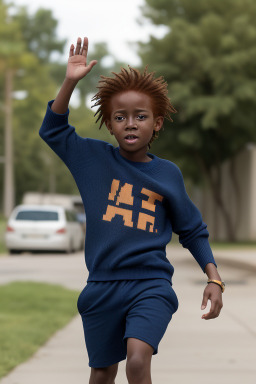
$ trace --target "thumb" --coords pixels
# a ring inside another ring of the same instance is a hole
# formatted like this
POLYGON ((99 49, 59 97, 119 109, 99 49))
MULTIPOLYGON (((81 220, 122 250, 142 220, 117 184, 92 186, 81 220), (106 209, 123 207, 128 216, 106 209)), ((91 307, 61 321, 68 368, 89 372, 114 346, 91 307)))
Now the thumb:
POLYGON ((204 310, 206 308, 207 304, 208 298, 204 295, 201 306, 201 310, 204 310))
POLYGON ((95 66, 97 64, 97 60, 92 60, 88 65, 88 72, 90 72, 94 65, 95 66))

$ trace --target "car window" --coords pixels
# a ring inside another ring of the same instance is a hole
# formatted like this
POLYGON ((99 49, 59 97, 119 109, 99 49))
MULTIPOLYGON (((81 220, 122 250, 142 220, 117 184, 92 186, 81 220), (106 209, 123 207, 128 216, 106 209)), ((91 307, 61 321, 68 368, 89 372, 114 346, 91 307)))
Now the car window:
POLYGON ((58 221, 59 217, 58 212, 54 211, 26 210, 24 211, 19 211, 16 217, 16 220, 25 220, 44 221, 58 221))

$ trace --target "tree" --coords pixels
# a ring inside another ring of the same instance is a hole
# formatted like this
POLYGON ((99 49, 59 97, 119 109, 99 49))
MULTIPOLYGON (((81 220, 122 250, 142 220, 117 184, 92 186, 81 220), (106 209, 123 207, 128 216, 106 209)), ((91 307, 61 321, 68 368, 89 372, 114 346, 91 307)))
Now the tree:
MULTIPOLYGON (((45 148, 38 134, 46 108, 47 101, 55 96, 57 88, 60 84, 52 70, 52 56, 58 57, 63 52, 65 41, 58 38, 56 31, 58 22, 53 16, 51 11, 46 9, 39 9, 33 14, 28 13, 27 7, 17 7, 12 19, 19 25, 24 43, 26 51, 33 55, 35 63, 31 65, 27 63, 23 63, 15 82, 16 89, 23 89, 26 93, 26 97, 14 101, 15 113, 14 120, 15 140, 14 145, 16 162, 15 173, 16 187, 17 191, 16 195, 17 201, 21 200, 24 192, 31 190, 54 192, 59 186, 59 180, 64 179, 67 174, 65 167, 59 164, 57 159, 45 148)), ((60 72, 64 65, 58 61, 56 63, 60 72)), ((70 182, 70 188, 67 192, 72 193, 72 186, 75 191, 75 186, 70 182)))
MULTIPOLYGON (((48 54, 40 55, 36 44, 30 44, 28 30, 22 22, 25 18, 27 25, 36 23, 28 22, 33 20, 34 15, 28 16, 23 8, 16 8, 14 12, 9 12, 10 7, 0 0, 1 19, 0 36, 0 65, 1 69, 0 78, 1 87, 0 102, 4 105, 1 109, 0 134, 5 141, 1 139, 1 155, 5 152, 5 181, 0 176, 0 184, 4 189, 4 202, 3 207, 5 216, 9 215, 15 204, 20 202, 24 192, 30 188, 35 189, 43 183, 42 174, 42 161, 40 157, 41 143, 38 133, 46 106, 46 101, 51 95, 55 94, 57 85, 51 77, 49 67, 46 63, 54 49, 61 49, 60 45, 50 44, 53 36, 56 44, 56 39, 52 29, 47 30, 45 25, 37 25, 37 34, 33 38, 33 42, 38 41, 38 45, 43 40, 40 36, 46 38, 48 44, 43 50, 48 54), (4 125, 3 126, 4 116, 6 116, 4 125), (41 36, 39 32, 41 26, 41 36)), ((56 26, 56 23, 51 23, 51 15, 47 12, 48 23, 56 26)), ((37 13, 35 17, 38 22, 37 13)), ((45 13, 41 10, 40 14, 45 13)))
POLYGON ((48 64, 50 61, 53 53, 62 53, 66 41, 65 39, 61 40, 57 37, 56 30, 58 23, 57 19, 54 18, 51 10, 40 8, 32 15, 29 15, 27 7, 23 6, 18 8, 16 13, 13 19, 18 23, 22 32, 23 39, 28 51, 34 53, 37 58, 42 62, 48 64))
POLYGON ((201 175, 207 180, 211 188, 215 202, 222 212, 226 225, 229 240, 235 240, 237 223, 239 219, 239 200, 240 194, 235 171, 232 165, 230 170, 237 202, 237 222, 233 223, 221 197, 221 165, 227 159, 232 159, 247 143, 256 141, 255 123, 256 119, 256 27, 255 23, 256 11, 256 3, 252 0, 193 0, 146 0, 146 5, 143 9, 143 15, 157 25, 163 24, 169 27, 169 31, 161 40, 151 36, 148 44, 140 43, 138 52, 144 65, 149 63, 155 72, 164 76, 168 83, 171 100, 178 112, 174 117, 175 123, 165 125, 164 140, 154 143, 155 148, 167 157, 175 158, 184 170, 184 174, 190 176, 196 183, 203 182, 201 175))
POLYGON ((32 58, 24 52, 24 46, 18 24, 12 21, 8 14, 8 7, 1 0, 0 5, 1 22, 0 37, 1 43, 0 54, 1 78, 1 82, 4 84, 2 96, 3 104, 2 112, 3 110, 4 132, 3 136, 4 148, 4 178, 3 205, 4 213, 6 217, 10 214, 14 206, 15 197, 14 196, 15 192, 14 185, 13 159, 12 114, 13 106, 12 102, 13 84, 15 75, 19 67, 24 60, 29 60, 32 58))

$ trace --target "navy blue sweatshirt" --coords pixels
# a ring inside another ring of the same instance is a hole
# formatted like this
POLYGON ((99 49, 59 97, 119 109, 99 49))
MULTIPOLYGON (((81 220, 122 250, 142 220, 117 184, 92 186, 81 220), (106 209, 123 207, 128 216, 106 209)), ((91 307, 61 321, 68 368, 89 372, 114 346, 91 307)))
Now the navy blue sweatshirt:
POLYGON ((172 238, 172 232, 178 234, 180 244, 189 250, 204 272, 207 263, 212 263, 216 265, 208 239, 209 233, 200 212, 189 197, 186 191, 182 174, 177 165, 169 160, 162 159, 148 152, 147 154, 152 160, 148 162, 135 162, 127 159, 120 154, 119 148, 104 141, 79 136, 74 127, 69 124, 68 120, 69 110, 64 114, 54 113, 51 109, 52 100, 48 104, 46 114, 39 132, 40 136, 68 167, 77 185, 84 205, 86 216, 85 260, 89 272, 88 281, 100 281, 134 279, 166 278, 172 285, 172 277, 174 268, 166 256, 166 246, 172 238))

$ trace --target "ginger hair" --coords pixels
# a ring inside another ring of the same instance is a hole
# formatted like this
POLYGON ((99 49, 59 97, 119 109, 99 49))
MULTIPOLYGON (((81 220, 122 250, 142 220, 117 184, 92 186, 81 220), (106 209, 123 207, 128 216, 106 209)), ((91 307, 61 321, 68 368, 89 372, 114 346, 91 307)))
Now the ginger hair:
MULTIPOLYGON (((172 105, 168 96, 167 82, 165 82, 163 76, 155 78, 155 72, 148 72, 148 67, 147 65, 142 73, 140 71, 128 65, 129 70, 122 68, 120 73, 111 72, 115 77, 108 77, 101 75, 101 79, 98 83, 98 92, 93 96, 92 101, 96 101, 92 107, 99 106, 94 116, 98 115, 97 117, 96 124, 101 118, 99 130, 105 122, 110 119, 109 106, 111 97, 119 93, 131 90, 137 91, 149 95, 152 101, 152 108, 154 117, 162 116, 172 122, 171 114, 177 112, 172 105)), ((148 143, 149 149, 151 143, 158 137, 159 133, 154 130, 150 142, 148 143)))

